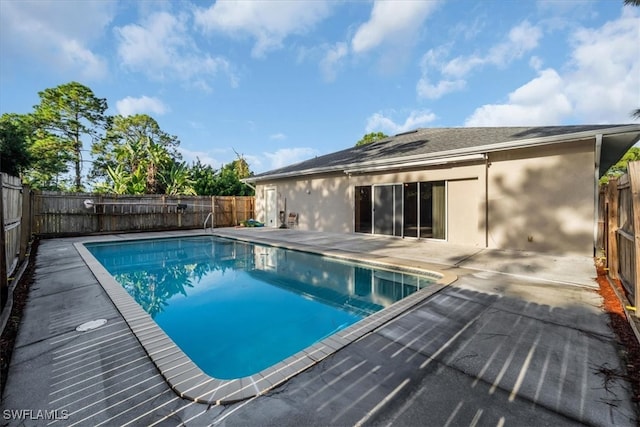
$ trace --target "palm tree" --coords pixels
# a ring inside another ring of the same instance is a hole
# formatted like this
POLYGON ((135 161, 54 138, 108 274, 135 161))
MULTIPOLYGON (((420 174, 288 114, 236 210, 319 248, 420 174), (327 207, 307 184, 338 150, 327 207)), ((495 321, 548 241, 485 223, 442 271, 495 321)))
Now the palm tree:
POLYGON ((159 178, 160 173, 164 168, 163 166, 167 164, 170 160, 169 154, 164 147, 149 140, 147 140, 148 143, 143 146, 146 162, 147 192, 153 194, 157 194, 161 192, 159 178))

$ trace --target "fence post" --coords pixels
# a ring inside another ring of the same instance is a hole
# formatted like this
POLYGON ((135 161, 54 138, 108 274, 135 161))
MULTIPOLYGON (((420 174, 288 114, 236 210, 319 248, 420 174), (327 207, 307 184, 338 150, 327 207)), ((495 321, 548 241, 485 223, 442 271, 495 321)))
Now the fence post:
POLYGON ((234 226, 238 225, 237 205, 236 200, 237 202, 237 196, 234 196, 232 199, 232 215, 234 223, 231 225, 234 226))
POLYGON ((31 205, 30 188, 27 184, 22 184, 22 204, 21 227, 19 258, 19 262, 22 262, 25 258, 27 249, 31 234, 31 205))
POLYGON ((4 213, 4 194, 3 173, 0 172, 0 245, 0 311, 2 311, 7 303, 8 295, 8 289, 7 272, 5 248, 5 236, 4 213))
POLYGON ((630 301, 636 309, 635 316, 640 317, 639 309, 640 311, 640 162, 637 161, 628 163, 628 173, 630 185, 632 206, 634 242, 634 256, 631 262, 635 264, 634 268, 635 276, 632 280, 634 285, 634 301, 630 301))
POLYGON ((607 252, 606 257, 609 276, 613 279, 617 279, 619 266, 617 241, 618 219, 618 198, 617 179, 611 179, 607 186, 607 191, 606 195, 607 199, 608 211, 607 225, 608 235, 606 238, 608 239, 607 252))
MULTIPOLYGON (((178 208, 176 205, 176 210, 177 218, 178 228, 181 228, 182 224, 182 209, 178 209, 178 208)), ((178 194, 177 201, 177 205, 179 205, 181 204, 181 199, 179 195, 178 194)))
POLYGON ((103 204, 104 200, 102 193, 98 197, 98 206, 94 205, 93 210, 94 210, 94 214, 97 218, 97 231, 99 232, 103 232, 104 230, 104 208, 103 204))
POLYGON ((215 207, 216 207, 216 196, 211 196, 211 202, 212 222, 212 229, 216 227, 216 224, 217 220, 216 215, 217 215, 215 207))

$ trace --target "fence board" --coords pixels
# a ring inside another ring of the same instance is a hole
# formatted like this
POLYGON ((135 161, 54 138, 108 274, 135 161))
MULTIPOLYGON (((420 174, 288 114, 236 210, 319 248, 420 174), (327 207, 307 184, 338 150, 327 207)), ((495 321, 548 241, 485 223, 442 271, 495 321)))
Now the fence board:
POLYGON ((22 207, 23 203, 22 186, 19 178, 11 176, 5 173, 0 173, 0 287, 0 309, 4 308, 8 301, 9 293, 8 278, 11 276, 18 265, 21 255, 21 247, 23 223, 22 218, 22 207))

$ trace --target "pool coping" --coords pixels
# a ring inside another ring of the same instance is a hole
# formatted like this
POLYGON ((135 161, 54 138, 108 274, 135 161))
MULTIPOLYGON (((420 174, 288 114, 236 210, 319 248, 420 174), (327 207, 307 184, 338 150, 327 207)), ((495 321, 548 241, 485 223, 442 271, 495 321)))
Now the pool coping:
POLYGON ((210 236, 306 252, 385 268, 417 273, 433 277, 435 281, 432 285, 408 296, 401 300, 306 348, 278 363, 255 374, 238 379, 226 380, 214 378, 205 373, 189 358, 83 245, 87 243, 154 239, 159 238, 157 234, 151 236, 131 235, 93 236, 74 243, 74 246, 144 349, 172 390, 181 397, 195 402, 209 404, 228 404, 263 394, 278 386, 353 342, 383 325, 442 289, 457 279, 454 273, 425 269, 426 263, 367 254, 319 248, 315 250, 303 245, 258 242, 240 237, 230 237, 209 232, 195 233, 176 233, 160 238, 210 236))

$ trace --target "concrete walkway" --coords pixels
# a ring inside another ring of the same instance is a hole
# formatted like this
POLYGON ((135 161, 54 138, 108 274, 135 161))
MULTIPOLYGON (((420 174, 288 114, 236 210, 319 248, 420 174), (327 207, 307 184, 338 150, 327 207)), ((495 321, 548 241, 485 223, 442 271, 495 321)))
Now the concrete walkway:
POLYGON ((2 402, 2 421, 11 425, 297 425, 432 425, 436 426, 481 425, 637 425, 636 409, 630 398, 630 385, 619 376, 624 370, 617 344, 596 290, 595 271, 590 258, 544 256, 519 252, 492 251, 443 243, 360 235, 345 235, 270 229, 216 229, 215 234, 342 256, 355 255, 408 265, 429 263, 434 269, 458 275, 458 280, 415 307, 262 396, 226 406, 208 406, 181 399, 166 384, 72 244, 97 238, 72 238, 41 241, 37 256, 35 276, 19 333, 2 402), (75 332, 76 325, 97 318, 109 319, 106 326, 84 333, 75 332))

